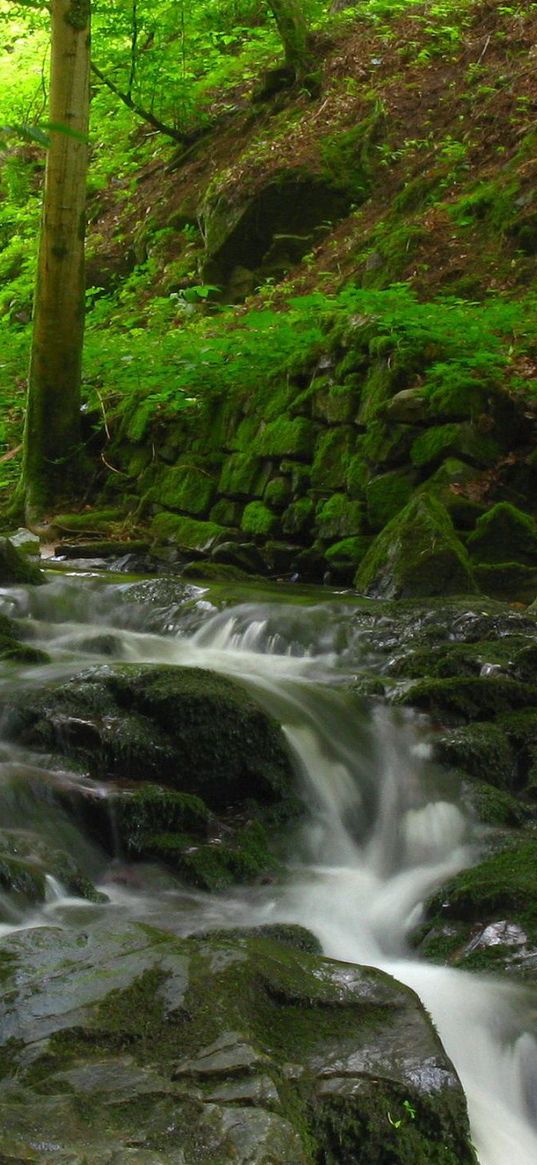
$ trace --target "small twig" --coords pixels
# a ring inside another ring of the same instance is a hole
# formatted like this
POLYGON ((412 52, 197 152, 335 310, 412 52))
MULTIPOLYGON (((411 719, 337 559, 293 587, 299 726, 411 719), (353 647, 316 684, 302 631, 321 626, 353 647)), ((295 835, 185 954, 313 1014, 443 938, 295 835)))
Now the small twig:
POLYGON ((20 453, 23 447, 22 443, 12 450, 0 457, 0 463, 4 463, 12 459, 20 453))
POLYGON ((118 469, 109 463, 104 455, 101 451, 101 460, 109 470, 113 472, 122 476, 129 476, 125 472, 118 469))
POLYGON ((490 44, 491 40, 491 34, 489 34, 486 39, 485 44, 479 57, 476 64, 480 64, 486 53, 490 44))

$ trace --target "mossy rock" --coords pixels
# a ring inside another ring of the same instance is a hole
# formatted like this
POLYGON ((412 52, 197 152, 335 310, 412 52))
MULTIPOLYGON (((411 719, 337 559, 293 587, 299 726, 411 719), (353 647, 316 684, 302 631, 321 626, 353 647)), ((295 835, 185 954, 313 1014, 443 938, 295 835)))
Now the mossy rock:
POLYGON ((356 436, 354 430, 348 426, 338 426, 321 433, 316 442, 311 476, 312 486, 322 489, 331 490, 339 490, 345 488, 346 476, 351 456, 355 451, 356 436))
POLYGON ((218 492, 233 499, 248 500, 262 497, 272 473, 270 462, 257 455, 239 452, 232 455, 226 460, 223 466, 218 486, 218 492))
POLYGON ((324 556, 329 566, 337 570, 341 569, 354 568, 354 572, 365 556, 372 543, 372 538, 364 535, 342 539, 325 549, 324 556))
POLYGON ((399 373, 390 360, 385 358, 373 361, 367 376, 364 381, 361 392, 361 397, 357 420, 360 425, 366 425, 374 419, 393 396, 399 383, 400 378, 399 373))
POLYGON ((315 512, 314 502, 311 497, 302 497, 291 503, 282 516, 282 529, 284 534, 292 538, 300 538, 310 535, 313 527, 315 512))
POLYGON ((466 551, 456 535, 447 511, 434 497, 415 496, 386 526, 376 539, 357 571, 355 586, 361 593, 386 598, 406 598, 476 592, 476 586, 466 551))
POLYGON ((355 420, 357 414, 360 397, 360 392, 356 387, 348 384, 336 385, 329 382, 323 388, 314 383, 313 387, 312 412, 314 419, 318 419, 330 424, 346 424, 355 420))
POLYGON ((151 530, 157 542, 168 542, 175 543, 179 549, 188 552, 194 551, 207 552, 214 545, 217 540, 229 537, 229 531, 224 527, 209 521, 200 521, 193 518, 162 512, 154 517, 151 524, 151 530))
POLYGON ((133 1136, 139 1158, 174 1165, 179 1159, 233 1165, 273 1162, 286 1165, 368 1160, 369 1165, 415 1165, 475 1165, 462 1086, 416 993, 379 971, 325 959, 271 929, 180 938, 153 925, 112 923, 105 919, 90 931, 45 929, 13 934, 3 940, 0 963, 5 1009, 1 1054, 3 1084, 2 1109, 10 1157, 22 1160, 39 1111, 39 1135, 50 1144, 60 1143, 65 1156, 96 1161, 131 1157, 133 1136))
POLYGON ((467 774, 482 782, 488 782, 501 788, 513 788, 516 769, 514 752, 504 731, 497 724, 484 722, 474 722, 434 737, 434 748, 435 758, 442 763, 462 770, 467 774))
POLYGON ((357 449, 360 457, 369 467, 368 477, 377 469, 382 471, 407 465, 410 460, 410 452, 416 437, 417 429, 414 425, 389 423, 382 419, 376 418, 368 424, 366 433, 357 440, 357 449))
POLYGON ((461 423, 454 422, 438 426, 431 426, 415 438, 410 451, 410 460, 415 467, 421 469, 430 469, 449 457, 454 457, 478 467, 487 467, 496 463, 500 456, 500 447, 496 439, 488 433, 481 432, 478 427, 469 422, 461 423))
POLYGON ((204 470, 194 466, 184 465, 178 465, 164 471, 160 476, 154 488, 155 495, 160 504, 171 510, 183 511, 194 516, 202 516, 208 514, 215 496, 216 486, 213 478, 204 470))
POLYGON ((483 472, 457 458, 448 457, 436 470, 433 474, 418 486, 418 492, 433 494, 446 507, 456 528, 463 530, 472 530, 478 519, 484 512, 484 505, 473 499, 473 494, 486 487, 486 477, 483 472))
POLYGON ((280 512, 286 508, 292 500, 292 489, 290 481, 287 477, 282 475, 272 478, 269 482, 265 490, 263 498, 266 505, 274 511, 280 512))
POLYGON ((484 564, 478 563, 474 564, 474 575, 483 593, 493 597, 512 602, 531 603, 537 594, 537 566, 533 567, 527 566, 517 562, 505 562, 507 563, 484 564))
POLYGON ((416 475, 410 470, 395 470, 373 477, 368 481, 366 489, 367 517, 370 528, 375 531, 380 531, 402 509, 407 505, 411 498, 416 481, 416 475))
POLYGON ((271 509, 261 501, 253 501, 246 505, 242 517, 241 524, 241 528, 244 533, 255 537, 264 538, 272 536, 277 533, 280 525, 278 517, 271 509))
POLYGON ((124 520, 125 516, 124 511, 117 509, 94 509, 79 513, 54 515, 53 526, 61 533, 98 533, 115 523, 124 520))
POLYGON ((277 419, 269 422, 259 434, 255 443, 255 452, 257 456, 284 458, 293 457, 297 459, 310 461, 315 443, 317 428, 312 422, 302 417, 293 417, 282 416, 277 419))
POLYGON ((335 493, 318 507, 315 518, 315 527, 317 538, 323 541, 331 541, 338 538, 342 539, 348 536, 355 536, 360 533, 363 523, 363 507, 359 501, 351 500, 343 493, 335 493))
POLYGON ((284 475, 288 478, 290 484, 291 494, 294 499, 298 499, 307 493, 311 485, 311 466, 299 463, 295 461, 284 459, 280 464, 280 473, 284 475))
POLYGON ((220 498, 212 508, 209 515, 209 520, 216 525, 234 528, 238 527, 242 516, 243 508, 242 504, 237 501, 232 501, 225 498, 220 498))
POLYGON ((6 731, 9 737, 46 751, 70 756, 84 763, 94 777, 150 782, 201 797, 210 809, 219 810, 248 803, 296 809, 292 766, 281 729, 234 681, 203 669, 160 666, 122 665, 113 669, 96 667, 65 683, 44 685, 39 692, 26 692, 13 706, 6 696, 1 702, 6 714, 6 731))
POLYGON ((502 675, 493 675, 489 677, 465 677, 453 679, 425 679, 415 683, 394 697, 394 702, 400 705, 419 708, 441 722, 452 723, 487 720, 515 710, 534 706, 537 700, 537 689, 502 675))
POLYGON ((452 918, 467 921, 487 922, 496 919, 512 919, 526 925, 537 926, 537 839, 523 837, 509 843, 476 865, 460 873, 441 888, 430 903, 429 911, 432 916, 441 912, 443 918, 452 918))
POLYGON ((468 551, 473 560, 481 564, 495 564, 518 563, 537 568, 537 524, 530 516, 507 502, 499 502, 478 519, 475 530, 467 540, 468 551))
POLYGON ((41 585, 46 581, 43 572, 29 560, 28 556, 15 548, 9 538, 0 538, 0 585, 4 586, 23 585, 41 585))

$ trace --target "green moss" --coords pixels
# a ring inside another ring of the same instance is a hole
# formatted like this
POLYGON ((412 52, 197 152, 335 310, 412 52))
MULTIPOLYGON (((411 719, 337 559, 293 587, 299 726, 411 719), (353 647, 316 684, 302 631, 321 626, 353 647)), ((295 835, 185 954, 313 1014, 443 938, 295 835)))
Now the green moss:
POLYGON ((329 546, 324 552, 324 556, 328 564, 335 569, 345 569, 352 566, 356 571, 356 568, 363 559, 371 544, 372 538, 362 535, 357 537, 351 537, 343 539, 329 546))
POLYGON ((477 520, 475 532, 471 534, 467 542, 468 552, 475 561, 481 563, 520 563, 530 566, 537 566, 537 525, 532 517, 506 502, 499 502, 477 520))
POLYGON ((289 504, 292 499, 291 485, 287 477, 279 476, 271 479, 266 488, 263 499, 267 506, 277 511, 285 509, 289 504))
POLYGON ((382 469, 398 466, 409 461, 411 448, 416 436, 416 430, 413 426, 406 424, 395 424, 374 418, 368 425, 365 434, 358 439, 358 449, 361 459, 368 463, 370 467, 382 469))
POLYGON ((113 810, 118 834, 128 853, 141 854, 146 850, 149 837, 156 833, 186 831, 203 832, 207 827, 209 812, 206 805, 200 798, 193 795, 149 785, 127 796, 123 795, 113 800, 113 810))
POLYGON ((441 911, 443 917, 484 922, 500 918, 533 924, 537 924, 537 841, 523 839, 507 846, 500 852, 488 857, 477 865, 459 874, 442 888, 432 901, 430 909, 432 914, 441 911))
POLYGON ((230 456, 225 462, 223 466, 217 491, 232 498, 242 499, 261 498, 271 476, 271 468, 270 463, 256 455, 254 456, 248 453, 237 453, 230 456))
POLYGON ((345 426, 338 426, 321 433, 316 442, 311 478, 313 487, 329 490, 338 490, 344 488, 351 457, 355 450, 355 434, 352 428, 345 426))
POLYGON ((320 388, 314 383, 312 409, 314 418, 320 419, 330 424, 345 424, 355 420, 358 409, 360 393, 356 387, 348 384, 340 385, 333 385, 329 379, 324 388, 320 388))
POLYGON ((438 468, 433 475, 418 487, 419 492, 434 494, 447 509, 456 527, 463 530, 472 529, 483 512, 483 505, 473 500, 469 495, 478 490, 481 484, 485 484, 483 473, 459 459, 448 457, 438 468))
POLYGON ((326 501, 321 503, 316 513, 315 526, 317 537, 324 541, 330 541, 334 539, 357 535, 360 531, 363 520, 363 511, 362 504, 358 501, 349 500, 344 493, 336 493, 326 501))
POLYGON ((234 834, 233 840, 221 839, 215 842, 202 842, 195 836, 176 832, 155 834, 146 838, 143 849, 144 856, 162 861, 173 869, 190 884, 205 890, 216 891, 237 883, 247 882, 276 871, 278 867, 274 855, 270 852, 267 833, 259 822, 250 822, 234 834))
POLYGON ((505 732, 495 724, 474 722, 446 733, 435 739, 435 756, 443 763, 464 770, 464 772, 481 781, 504 786, 511 785, 514 769, 515 757, 505 732))
POLYGON ((44 874, 36 865, 5 853, 0 853, 0 888, 30 903, 41 903, 45 901, 46 884, 44 874))
POLYGON ((50 656, 45 652, 13 639, 10 637, 5 637, 0 634, 0 658, 4 660, 10 660, 17 662, 31 664, 41 664, 50 662, 50 656))
POLYGON ((63 533, 83 533, 98 532, 112 524, 124 519, 124 512, 118 509, 87 510, 87 512, 55 515, 53 524, 56 529, 63 533))
POLYGON ((294 417, 282 416, 277 419, 269 422, 258 436, 255 445, 255 451, 257 455, 271 457, 293 457, 310 460, 315 441, 316 427, 311 421, 301 417, 294 417))
POLYGON ((279 520, 276 514, 272 511, 261 501, 253 501, 246 505, 242 517, 241 524, 241 528, 244 533, 253 535, 259 537, 267 537, 275 534, 279 525, 279 520))
POLYGON ((415 496, 408 505, 395 516, 378 536, 358 569, 355 581, 356 588, 363 593, 390 598, 404 598, 474 592, 476 588, 467 554, 455 534, 453 526, 445 508, 434 498, 415 496))
MULTIPOLYGON (((503 828, 518 827, 526 823, 532 815, 531 807, 523 804, 514 796, 488 783, 472 783, 468 796, 472 807, 480 820, 486 825, 497 828, 503 828)), ((487 773, 488 780, 494 777, 494 770, 487 773)))
POLYGON ((314 516, 314 501, 309 497, 302 497, 295 501, 287 508, 282 516, 282 528, 285 535, 292 537, 301 537, 309 534, 313 526, 314 516))
POLYGON ((169 513, 160 513, 155 516, 151 524, 151 531, 158 542, 172 542, 186 550, 197 550, 204 551, 210 548, 219 537, 228 536, 227 530, 223 527, 209 521, 202 521, 169 513))
POLYGON ((404 706, 413 706, 426 711, 437 720, 451 722, 486 720, 513 710, 534 705, 537 699, 537 690, 505 676, 494 675, 480 678, 463 677, 443 680, 429 679, 419 681, 395 697, 395 702, 404 706))
POLYGON ((418 468, 431 467, 448 457, 455 457, 468 461, 475 466, 489 466, 499 459, 500 451, 498 443, 490 434, 480 432, 477 427, 469 423, 452 423, 431 427, 415 438, 410 451, 411 463, 418 468))
POLYGON ((389 359, 375 359, 363 384, 361 395, 361 402, 357 420, 363 425, 367 424, 374 419, 386 402, 390 400, 397 387, 399 376, 398 372, 389 359))
POLYGON ((0 585, 6 586, 17 585, 42 585, 45 581, 45 577, 38 567, 28 559, 28 556, 17 551, 8 538, 0 538, 0 585))
POLYGON ((482 181, 453 203, 447 204, 447 208, 454 221, 461 227, 483 224, 493 229, 496 234, 506 233, 516 217, 515 201, 519 186, 517 180, 501 178, 497 180, 482 181))
POLYGON ((241 503, 222 498, 212 507, 209 516, 209 520, 217 525, 228 527, 235 527, 239 526, 243 508, 241 503))
POLYGON ((484 594, 511 602, 532 603, 537 593, 537 567, 529 567, 517 562, 507 563, 484 564, 478 563, 474 566, 474 574, 480 588, 484 594))
POLYGON ((415 476, 410 470, 395 470, 369 479, 366 489, 367 515, 369 524, 372 530, 381 530, 410 500, 415 482, 415 476))
POLYGON ((349 496, 353 499, 359 499, 363 498, 366 484, 370 475, 369 468, 365 459, 361 454, 348 457, 344 486, 349 496))
POLYGON ((155 495, 160 503, 167 508, 174 510, 184 511, 195 516, 202 516, 208 513, 213 501, 216 488, 214 480, 208 472, 195 466, 183 465, 178 465, 164 471, 160 476, 155 487, 155 495))
POLYGON ((339 131, 335 134, 328 135, 321 140, 321 156, 324 170, 336 185, 349 192, 354 203, 359 204, 367 198, 370 190, 374 148, 375 144, 379 141, 383 131, 384 117, 377 111, 373 111, 371 115, 349 130, 339 131))

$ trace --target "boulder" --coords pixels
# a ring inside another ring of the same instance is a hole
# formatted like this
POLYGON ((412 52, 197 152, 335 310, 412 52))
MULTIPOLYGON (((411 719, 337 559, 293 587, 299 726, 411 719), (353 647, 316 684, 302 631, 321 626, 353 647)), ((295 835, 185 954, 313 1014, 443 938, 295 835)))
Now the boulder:
POLYGON ((274 930, 180 939, 154 926, 102 922, 88 931, 45 928, 12 934, 0 944, 0 964, 5 1004, 1 1035, 0 1158, 43 1165, 51 1159, 65 1164, 120 1165, 308 1165, 321 1160, 334 1165, 363 1160, 374 1165, 427 1161, 428 1165, 475 1165, 461 1085, 430 1021, 414 993, 381 972, 329 960, 274 938, 274 930))
POLYGON ((30 584, 41 585, 46 581, 43 572, 30 560, 28 555, 17 548, 9 538, 3 536, 0 540, 0 586, 26 585, 30 584))
POLYGON ((476 592, 477 588, 465 548, 457 537, 453 525, 445 507, 432 496, 416 496, 389 522, 378 536, 358 569, 355 580, 356 589, 366 594, 386 598, 406 598, 476 592))

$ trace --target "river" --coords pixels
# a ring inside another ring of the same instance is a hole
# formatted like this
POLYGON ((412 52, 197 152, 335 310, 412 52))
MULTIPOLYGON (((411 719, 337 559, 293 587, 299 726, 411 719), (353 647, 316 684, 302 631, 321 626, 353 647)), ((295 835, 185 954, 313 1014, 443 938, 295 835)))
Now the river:
MULTIPOLYGON (((30 667, 1 664, 0 688, 40 684, 46 679, 70 675, 95 662, 139 661, 209 668, 237 678, 281 722, 296 762, 297 777, 307 807, 301 827, 289 842, 287 876, 274 882, 213 896, 173 886, 164 892, 114 877, 114 866, 73 829, 63 829, 62 844, 83 857, 109 902, 97 907, 68 897, 54 878, 49 878, 49 902, 37 912, 3 914, 0 935, 48 921, 67 927, 106 911, 155 922, 183 936, 204 928, 280 922, 298 922, 318 936, 328 957, 380 967, 413 988, 428 1009, 463 1082, 480 1165, 534 1165, 537 1160, 537 1044, 531 1029, 534 1023, 528 991, 512 984, 420 962, 408 945, 407 934, 420 918, 423 900, 449 876, 476 859, 476 826, 445 789, 430 760, 420 719, 380 706, 359 716, 346 691, 361 666, 361 636, 353 620, 353 606, 342 598, 319 599, 319 593, 293 601, 268 593, 252 598, 179 585, 164 600, 162 584, 110 581, 90 574, 85 578, 56 575, 47 587, 7 589, 0 593, 0 611, 31 623, 36 643, 50 654, 51 664, 30 667)), ((30 771, 37 759, 6 742, 0 745, 0 763, 6 788, 14 771, 30 771)), ((51 832, 57 827, 45 804, 24 802, 25 826, 51 832)), ((1 798, 4 829, 19 824, 21 810, 7 794, 1 798)))

